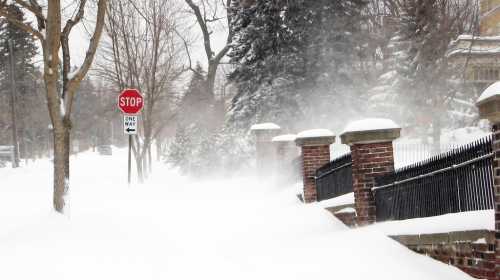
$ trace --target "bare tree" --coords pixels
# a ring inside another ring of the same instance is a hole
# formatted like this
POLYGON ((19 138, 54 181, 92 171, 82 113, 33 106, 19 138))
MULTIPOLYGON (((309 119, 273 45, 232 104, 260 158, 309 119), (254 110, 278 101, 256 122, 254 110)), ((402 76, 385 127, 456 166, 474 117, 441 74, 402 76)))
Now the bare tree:
POLYGON ((145 98, 145 105, 142 116, 142 125, 141 134, 135 137, 133 148, 139 180, 141 183, 144 177, 151 171, 152 160, 151 147, 153 142, 165 127, 174 113, 170 110, 171 98, 174 91, 174 83, 184 71, 181 57, 182 43, 175 37, 177 10, 174 1, 153 0, 131 1, 110 0, 106 25, 106 29, 110 40, 102 47, 102 58, 99 62, 98 74, 112 82, 120 89, 129 87, 136 88, 142 92, 145 98))
MULTIPOLYGON (((209 0, 201 0, 197 1, 189 0, 185 0, 195 18, 202 35, 204 50, 206 56, 207 62, 206 80, 207 90, 212 99, 215 97, 214 89, 215 85, 217 70, 223 58, 231 48, 232 36, 231 21, 232 17, 231 6, 231 0, 223 0, 221 5, 219 1, 209 0), (214 24, 225 24, 227 30, 226 43, 219 52, 215 52, 211 35, 213 34, 214 24), (227 21, 224 23, 220 22, 223 20, 227 21)), ((190 52, 186 44, 186 49, 188 53, 189 67, 192 71, 195 71, 192 64, 190 52)))
POLYGON ((93 61, 95 54, 103 29, 106 10, 107 0, 97 0, 97 12, 95 18, 95 27, 88 45, 86 54, 82 65, 75 71, 70 73, 71 63, 71 57, 69 45, 69 37, 73 29, 77 24, 81 23, 88 5, 87 0, 75 1, 76 9, 72 16, 67 19, 64 25, 61 24, 64 20, 63 9, 60 0, 51 0, 41 4, 36 0, 18 0, 12 1, 0 0, 0 16, 5 18, 22 29, 32 34, 40 41, 43 52, 44 78, 49 113, 53 128, 54 144, 54 187, 53 204, 56 211, 63 213, 66 205, 66 197, 69 187, 69 161, 71 121, 71 115, 74 96, 82 80, 87 73, 93 61), (19 21, 10 13, 7 7, 13 1, 35 17, 37 22, 36 28, 19 21), (62 89, 58 89, 58 84, 61 80, 62 76, 62 89), (62 59, 58 56, 62 50, 62 59))

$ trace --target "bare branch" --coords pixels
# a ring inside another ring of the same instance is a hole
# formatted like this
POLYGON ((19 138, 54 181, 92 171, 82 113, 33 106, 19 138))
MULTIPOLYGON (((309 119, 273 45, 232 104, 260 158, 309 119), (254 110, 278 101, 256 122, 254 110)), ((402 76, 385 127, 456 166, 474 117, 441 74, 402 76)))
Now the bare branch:
POLYGON ((15 3, 19 4, 22 7, 30 11, 34 15, 38 18, 43 18, 44 20, 43 12, 42 14, 41 8, 37 3, 36 1, 30 1, 30 3, 25 2, 27 1, 19 0, 15 0, 15 3))
POLYGON ((68 75, 70 71, 71 63, 71 59, 69 47, 69 36, 72 29, 81 20, 84 15, 85 6, 86 4, 86 0, 80 0, 79 7, 76 14, 74 18, 68 19, 65 26, 63 29, 61 36, 61 42, 63 57, 63 86, 66 90, 63 90, 63 94, 62 98, 65 99, 65 94, 69 85, 68 80, 68 75))
POLYGON ((43 42, 45 38, 44 37, 42 33, 35 29, 31 26, 17 19, 17 17, 9 13, 8 10, 7 6, 1 5, 0 6, 0 17, 4 17, 10 22, 22 30, 31 34, 37 38, 42 42, 43 42))
MULTIPOLYGON (((78 85, 87 73, 91 65, 95 55, 96 51, 104 26, 105 15, 106 13, 107 0, 99 0, 97 6, 98 7, 95 27, 94 32, 91 38, 89 43, 84 61, 82 65, 73 77, 69 78, 68 87, 70 87, 78 85)), ((71 106, 75 91, 69 91, 68 101, 67 102, 66 111, 67 115, 70 115, 72 106, 71 106)))
POLYGON ((195 4, 194 4, 192 0, 186 0, 184 1, 188 4, 195 14, 198 24, 203 34, 204 46, 207 57, 209 60, 212 59, 213 55, 214 55, 211 47, 210 38, 210 33, 208 30, 208 28, 203 16, 201 13, 200 8, 195 4))
POLYGON ((198 72, 192 67, 192 61, 190 52, 188 43, 186 39, 179 33, 177 29, 174 28, 174 31, 183 42, 183 45, 185 49, 188 59, 188 70, 189 70, 200 75, 202 74, 198 72))

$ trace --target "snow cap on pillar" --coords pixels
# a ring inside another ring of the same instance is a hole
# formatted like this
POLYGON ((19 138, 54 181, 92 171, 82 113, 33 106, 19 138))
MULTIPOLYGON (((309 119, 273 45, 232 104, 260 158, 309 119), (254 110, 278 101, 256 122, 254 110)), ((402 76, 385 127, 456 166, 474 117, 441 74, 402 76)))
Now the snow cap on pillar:
POLYGON ((500 123, 500 82, 496 82, 487 88, 486 88, 476 102, 477 108, 478 106, 480 118, 487 119, 493 123, 500 123))
POLYGON ((256 124, 251 126, 250 130, 256 135, 258 143, 259 142, 271 142, 272 139, 280 133, 281 129, 277 124, 271 123, 259 123, 261 124, 256 124))
POLYGON ((273 138, 272 141, 273 142, 281 143, 282 142, 294 142, 296 140, 297 136, 298 135, 292 134, 283 134, 285 135, 280 135, 273 138))
POLYGON ((370 118, 351 122, 346 126, 341 136, 342 143, 348 145, 356 144, 361 143, 372 143, 387 142, 392 141, 396 139, 400 136, 401 127, 393 121, 389 119, 377 118, 370 118))
POLYGON ((300 132, 295 139, 295 143, 299 146, 308 146, 325 145, 329 145, 335 142, 335 135, 330 130, 326 129, 311 129, 313 130, 308 130, 300 132))
POLYGON ((296 156, 298 150, 295 144, 295 140, 297 136, 294 134, 283 134, 285 135, 280 135, 273 138, 272 137, 272 141, 275 146, 277 150, 278 156, 284 157, 287 155, 291 155, 296 156))

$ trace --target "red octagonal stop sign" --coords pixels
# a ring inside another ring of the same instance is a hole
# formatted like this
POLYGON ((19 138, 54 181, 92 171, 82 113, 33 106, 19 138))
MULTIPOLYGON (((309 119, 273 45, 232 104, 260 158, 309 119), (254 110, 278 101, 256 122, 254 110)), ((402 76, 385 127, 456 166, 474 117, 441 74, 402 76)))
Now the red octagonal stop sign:
POLYGON ((126 89, 119 95, 118 100, 118 106, 123 113, 128 114, 136 114, 142 110, 144 103, 143 97, 142 96, 138 90, 134 89, 126 89))

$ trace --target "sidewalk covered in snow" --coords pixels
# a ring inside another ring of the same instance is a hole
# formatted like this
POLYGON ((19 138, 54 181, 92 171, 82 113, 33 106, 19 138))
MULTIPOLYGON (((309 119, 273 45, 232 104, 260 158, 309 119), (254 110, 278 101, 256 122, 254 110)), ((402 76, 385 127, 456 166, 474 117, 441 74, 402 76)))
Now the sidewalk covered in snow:
POLYGON ((112 157, 102 157, 89 152, 74 157, 70 196, 70 212, 68 216, 60 216, 51 210, 51 167, 49 161, 42 161, 16 170, 0 169, 2 180, 0 188, 0 223, 3 229, 0 233, 0 279, 83 279, 215 279, 219 280, 230 279, 420 279, 473 279, 457 269, 412 252, 386 236, 384 230, 350 230, 319 205, 304 205, 297 200, 294 187, 278 187, 250 177, 199 182, 188 179, 158 165, 154 177, 146 184, 126 187, 126 154, 121 150, 112 157))

